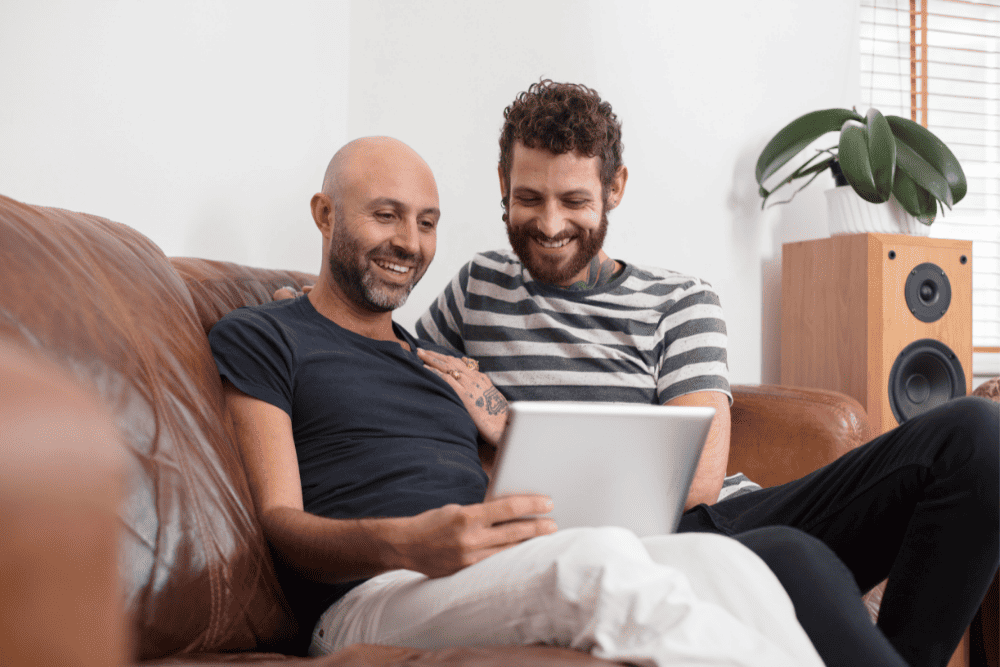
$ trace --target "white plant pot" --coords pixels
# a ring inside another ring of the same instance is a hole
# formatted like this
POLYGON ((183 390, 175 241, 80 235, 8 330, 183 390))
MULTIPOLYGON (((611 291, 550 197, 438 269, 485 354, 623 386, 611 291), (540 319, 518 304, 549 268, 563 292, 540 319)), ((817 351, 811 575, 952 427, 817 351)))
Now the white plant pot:
POLYGON ((921 236, 929 236, 930 226, 922 224, 913 216, 906 212, 893 196, 884 204, 873 204, 862 199, 851 186, 847 185, 826 190, 829 234, 834 235, 868 233, 888 233, 921 236))

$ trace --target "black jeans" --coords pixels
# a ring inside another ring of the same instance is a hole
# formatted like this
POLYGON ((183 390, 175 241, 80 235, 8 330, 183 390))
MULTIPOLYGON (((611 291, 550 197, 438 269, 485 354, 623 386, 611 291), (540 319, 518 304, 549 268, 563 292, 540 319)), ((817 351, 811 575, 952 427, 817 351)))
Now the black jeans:
POLYGON ((867 612, 857 599, 858 589, 866 591, 888 577, 878 620, 880 632, 911 667, 939 667, 945 665, 986 592, 1000 561, 1000 464, 1000 411, 995 403, 979 398, 959 398, 913 419, 801 479, 708 506, 701 505, 684 514, 678 531, 710 531, 731 535, 759 553, 782 582, 795 605, 799 620, 829 667, 844 664, 900 664, 885 650, 878 632, 870 633, 857 623, 867 612), (823 549, 797 530, 817 539, 830 549, 823 549), (788 526, 798 531, 772 531, 775 526, 788 526), (850 663, 858 656, 868 656, 863 661, 850 663))

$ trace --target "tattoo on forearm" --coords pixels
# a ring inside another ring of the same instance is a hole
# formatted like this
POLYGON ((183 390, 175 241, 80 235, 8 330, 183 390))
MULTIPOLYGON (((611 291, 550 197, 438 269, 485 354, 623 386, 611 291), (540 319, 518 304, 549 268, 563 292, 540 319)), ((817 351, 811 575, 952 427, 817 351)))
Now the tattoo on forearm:
POLYGON ((485 392, 483 396, 488 414, 495 415, 506 413, 508 406, 506 399, 502 395, 495 387, 492 387, 485 392))

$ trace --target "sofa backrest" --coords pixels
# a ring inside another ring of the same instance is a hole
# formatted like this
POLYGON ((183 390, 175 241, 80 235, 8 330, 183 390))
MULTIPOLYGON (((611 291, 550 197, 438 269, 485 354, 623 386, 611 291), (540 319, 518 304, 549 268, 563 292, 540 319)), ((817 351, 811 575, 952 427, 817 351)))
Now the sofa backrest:
POLYGON ((242 306, 257 305, 272 301, 274 292, 281 287, 293 287, 300 290, 302 286, 315 284, 318 276, 302 272, 256 268, 233 263, 187 257, 171 257, 169 261, 185 283, 191 296, 205 335, 224 314, 242 306))
POLYGON ((202 321, 184 282, 158 247, 133 229, 95 216, 26 205, 0 195, 0 334, 38 349, 86 383, 111 407, 125 442, 128 480, 121 509, 121 567, 126 610, 133 622, 135 655, 142 660, 179 653, 243 650, 270 646, 295 632, 294 624, 274 575, 271 559, 257 522, 202 321))

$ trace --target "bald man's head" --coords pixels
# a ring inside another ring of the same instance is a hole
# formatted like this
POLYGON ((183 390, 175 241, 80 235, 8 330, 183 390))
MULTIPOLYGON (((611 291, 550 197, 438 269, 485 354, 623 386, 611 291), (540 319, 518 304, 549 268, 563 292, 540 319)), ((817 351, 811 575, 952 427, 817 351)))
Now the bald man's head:
MULTIPOLYGON (((372 136, 356 139, 347 143, 337 151, 329 163, 325 173, 321 191, 335 201, 345 185, 359 174, 380 169, 408 168, 426 172, 433 182, 433 176, 429 166, 414 150, 404 143, 394 138, 385 136, 372 136)), ((434 189, 436 195, 436 182, 434 189)))
POLYGON ((440 216, 436 183, 428 165, 411 147, 391 137, 367 137, 352 141, 340 149, 330 161, 324 179, 322 191, 312 198, 313 217, 324 236, 324 267, 332 286, 352 302, 369 310, 389 311, 402 304, 433 258, 436 247, 436 225, 440 216))

